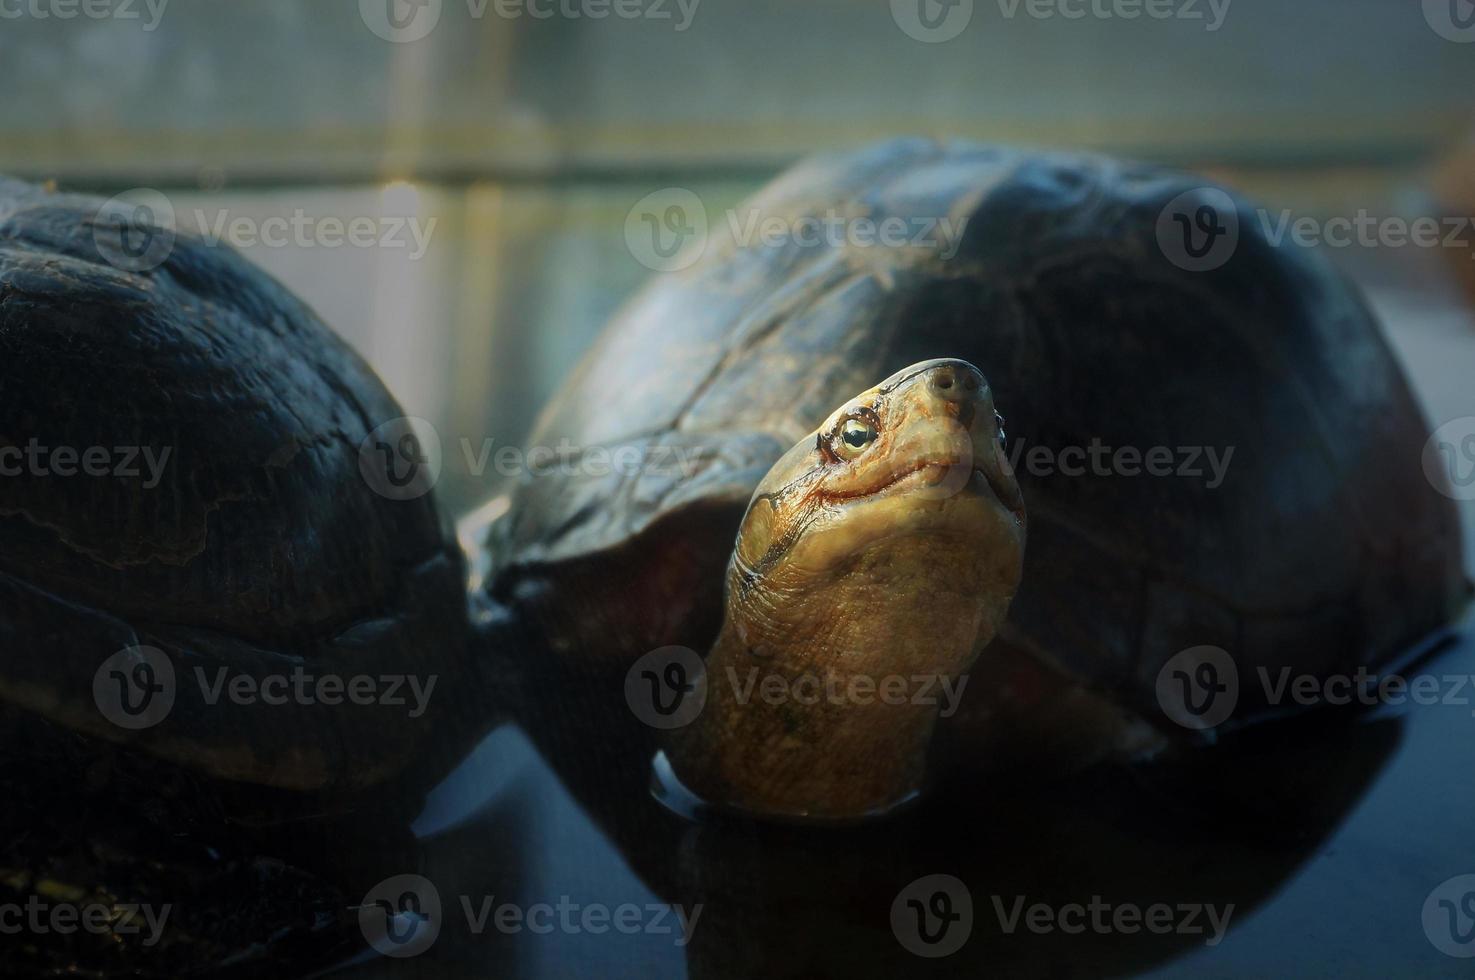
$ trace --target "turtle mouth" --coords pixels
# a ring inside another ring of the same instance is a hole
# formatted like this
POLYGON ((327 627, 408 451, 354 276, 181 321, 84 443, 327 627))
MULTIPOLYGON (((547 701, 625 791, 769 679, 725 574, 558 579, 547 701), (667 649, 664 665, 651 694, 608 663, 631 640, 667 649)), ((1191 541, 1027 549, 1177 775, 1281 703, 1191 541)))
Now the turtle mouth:
POLYGON ((832 502, 841 504, 875 498, 894 496, 912 489, 939 485, 954 471, 963 465, 962 461, 923 460, 903 469, 895 470, 879 483, 840 491, 832 490, 824 495, 832 502))
POLYGON ((959 459, 947 460, 924 460, 906 469, 897 471, 893 476, 878 485, 849 492, 830 494, 831 499, 839 503, 868 498, 889 497, 919 489, 947 489, 948 483, 955 483, 954 492, 963 492, 972 487, 986 487, 1002 504, 1012 496, 1006 492, 998 477, 976 463, 970 465, 959 459))
POLYGON ((895 499, 913 493, 921 494, 924 499, 939 503, 953 497, 971 496, 991 498, 996 505, 1022 523, 1026 520, 1022 497, 1016 486, 1004 474, 990 470, 987 466, 955 459, 950 461, 938 460, 923 461, 895 476, 880 486, 870 491, 842 496, 838 502, 858 501, 866 498, 895 499))

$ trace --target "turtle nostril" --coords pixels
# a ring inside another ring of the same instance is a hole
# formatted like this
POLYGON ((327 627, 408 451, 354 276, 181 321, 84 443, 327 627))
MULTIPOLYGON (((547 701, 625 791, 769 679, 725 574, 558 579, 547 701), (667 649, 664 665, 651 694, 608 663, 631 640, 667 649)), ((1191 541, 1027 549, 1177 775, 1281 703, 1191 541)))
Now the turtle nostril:
POLYGON ((947 402, 958 403, 973 401, 979 398, 985 386, 984 380, 977 370, 963 362, 947 362, 934 366, 927 374, 927 385, 934 397, 947 402))

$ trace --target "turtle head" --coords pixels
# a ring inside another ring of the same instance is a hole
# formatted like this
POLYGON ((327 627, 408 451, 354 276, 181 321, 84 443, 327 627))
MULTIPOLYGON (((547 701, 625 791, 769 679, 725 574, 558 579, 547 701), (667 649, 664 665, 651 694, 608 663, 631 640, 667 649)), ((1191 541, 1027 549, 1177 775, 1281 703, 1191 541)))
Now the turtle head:
POLYGON ((1021 494, 1004 455, 1002 425, 982 372, 962 360, 917 363, 844 403, 815 431, 781 458, 756 490, 741 526, 728 574, 724 625, 707 663, 708 702, 697 722, 674 738, 670 758, 676 777, 706 801, 773 816, 846 819, 885 811, 918 792, 931 735, 942 708, 938 692, 952 689, 1002 623, 1021 574, 1025 527, 1021 494))
POLYGON ((1003 418, 995 411, 991 389, 978 369, 962 360, 938 359, 911 366, 848 401, 776 463, 754 493, 737 540, 732 567, 732 585, 746 589, 771 576, 775 585, 807 578, 843 577, 870 551, 915 547, 914 538, 925 536, 939 539, 929 550, 940 562, 934 573, 945 578, 955 565, 996 559, 1017 566, 1024 522, 1023 501, 1004 452, 1003 418))

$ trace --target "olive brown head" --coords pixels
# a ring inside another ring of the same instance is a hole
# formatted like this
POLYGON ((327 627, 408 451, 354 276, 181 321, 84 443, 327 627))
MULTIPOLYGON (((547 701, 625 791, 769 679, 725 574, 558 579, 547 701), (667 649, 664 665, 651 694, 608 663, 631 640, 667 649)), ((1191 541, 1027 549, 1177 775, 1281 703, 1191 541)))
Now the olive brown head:
POLYGON ((1002 424, 983 374, 968 362, 943 358, 912 365, 850 400, 778 461, 758 487, 743 520, 727 576, 724 626, 707 661, 708 701, 699 719, 674 735, 667 755, 677 779, 708 803, 771 816, 845 820, 883 812, 916 795, 924 777, 928 744, 945 701, 960 694, 966 671, 1003 622, 1020 577, 1025 535, 1023 502, 1004 453, 1002 424))

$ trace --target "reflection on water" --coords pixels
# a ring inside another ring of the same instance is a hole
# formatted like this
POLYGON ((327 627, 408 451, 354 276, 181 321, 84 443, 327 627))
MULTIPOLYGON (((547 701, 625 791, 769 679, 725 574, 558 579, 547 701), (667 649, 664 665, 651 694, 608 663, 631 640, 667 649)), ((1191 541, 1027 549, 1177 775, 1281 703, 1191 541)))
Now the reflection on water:
MULTIPOLYGON (((840 831, 768 826, 727 819, 686 822, 649 795, 650 733, 629 715, 615 675, 541 668, 514 725, 498 729, 435 793, 419 819, 414 868, 433 882, 449 910, 434 947, 410 961, 374 960, 349 969, 363 976, 689 976, 694 978, 943 975, 1253 975, 1339 972, 1351 976, 1464 975, 1464 962, 1443 956, 1427 940, 1419 916, 1430 889, 1458 873, 1475 871, 1468 835, 1475 785, 1463 777, 1475 760, 1471 706, 1441 705, 1367 715, 1330 710, 1248 731, 1179 765, 1095 771, 1056 786, 1023 791, 955 775, 920 807, 892 821, 840 831), (947 958, 919 958, 907 945, 972 903, 966 942, 947 958), (532 918, 499 928, 490 916, 478 935, 475 912, 508 904, 526 912, 543 902, 552 907, 546 935, 534 931, 532 918), (588 908, 640 908, 639 933, 598 932, 582 917, 588 908), (933 875, 948 875, 955 883, 906 905, 908 885, 933 875), (657 903, 678 907, 690 930, 686 945, 675 912, 658 924, 646 909, 657 903)), ((1475 673, 1475 644, 1468 639, 1416 669, 1437 675, 1475 673)))
MULTIPOLYGON (((49 886, 98 884, 119 901, 170 900, 200 947, 167 952, 261 976, 263 949, 273 957, 266 974, 371 977, 746 977, 1051 976, 1468 975, 1468 962, 1439 953, 1424 930, 1423 904, 1440 882, 1475 871, 1468 830, 1475 802, 1472 690, 1460 702, 1363 713, 1330 709, 1250 729, 1174 765, 1106 769, 1027 789, 954 772, 920 806, 884 823, 824 831, 715 818, 693 823, 672 813, 649 794, 652 733, 628 711, 618 670, 560 669, 556 660, 499 631, 486 675, 503 692, 520 689, 513 717, 484 736, 431 792, 418 814, 396 816, 391 805, 318 821, 222 833, 209 814, 173 812, 162 830, 134 813, 89 810, 85 786, 56 786, 50 799, 13 799, 10 814, 48 862, 49 886), (360 925, 377 886, 410 874, 430 883, 442 911, 434 941, 418 955, 402 959, 368 950, 360 925), (87 842, 76 851, 50 846, 48 820, 61 839, 87 842), (918 955, 948 946, 957 948, 941 959, 918 955)), ((1408 672, 1445 677, 1475 675, 1475 639, 1467 622, 1463 639, 1408 672)), ((115 958, 151 977, 174 975, 150 949, 115 958)), ((165 787, 160 806, 188 806, 165 787)))

